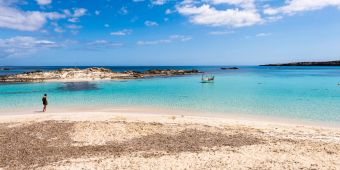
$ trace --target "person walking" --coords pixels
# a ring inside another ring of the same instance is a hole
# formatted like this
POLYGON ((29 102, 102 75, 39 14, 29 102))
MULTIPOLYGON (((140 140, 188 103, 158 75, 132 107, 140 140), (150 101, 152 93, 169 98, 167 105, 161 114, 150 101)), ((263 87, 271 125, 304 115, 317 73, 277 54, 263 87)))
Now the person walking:
POLYGON ((48 104, 47 98, 47 94, 44 94, 43 99, 42 97, 43 107, 43 112, 46 112, 46 108, 48 104))

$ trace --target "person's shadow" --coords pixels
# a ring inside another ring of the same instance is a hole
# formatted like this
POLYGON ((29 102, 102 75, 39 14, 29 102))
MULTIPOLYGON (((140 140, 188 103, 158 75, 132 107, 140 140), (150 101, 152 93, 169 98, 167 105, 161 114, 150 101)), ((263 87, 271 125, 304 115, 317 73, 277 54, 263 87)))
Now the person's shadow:
POLYGON ((42 111, 33 111, 36 113, 45 113, 42 111))

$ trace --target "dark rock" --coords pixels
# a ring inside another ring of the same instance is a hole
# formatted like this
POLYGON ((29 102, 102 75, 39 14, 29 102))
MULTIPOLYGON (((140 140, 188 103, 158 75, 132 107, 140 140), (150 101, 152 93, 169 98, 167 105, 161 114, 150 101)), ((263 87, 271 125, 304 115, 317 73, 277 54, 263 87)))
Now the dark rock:
POLYGON ((148 70, 144 72, 144 74, 155 75, 179 75, 192 74, 199 73, 199 71, 195 69, 189 70, 169 70, 171 69, 164 70, 160 70, 156 69, 154 70, 148 70))
POLYGON ((238 67, 221 67, 222 70, 233 70, 240 69, 238 67))
POLYGON ((22 73, 24 74, 31 74, 44 72, 41 70, 36 70, 35 71, 27 72, 22 73))
POLYGON ((334 61, 318 62, 297 62, 289 63, 277 64, 273 64, 259 65, 262 66, 340 66, 340 60, 336 60, 338 61, 334 61))
POLYGON ((88 68, 89 71, 94 72, 98 71, 99 72, 112 72, 112 70, 104 68, 103 68, 91 67, 93 68, 88 68))
POLYGON ((0 72, 2 69, 3 71, 10 70, 10 68, 0 68, 0 72))
POLYGON ((143 73, 145 74, 161 74, 162 70, 154 69, 156 70, 148 70, 143 73))
POLYGON ((142 72, 130 70, 126 71, 122 72, 124 73, 129 74, 142 74, 142 72))

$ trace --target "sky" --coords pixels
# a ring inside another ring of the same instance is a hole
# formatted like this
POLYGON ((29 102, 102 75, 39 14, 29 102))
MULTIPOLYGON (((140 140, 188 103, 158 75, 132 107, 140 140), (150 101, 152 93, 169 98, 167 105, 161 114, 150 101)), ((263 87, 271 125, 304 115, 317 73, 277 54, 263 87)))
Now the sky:
POLYGON ((0 66, 12 66, 21 65, 32 66, 43 65, 47 66, 74 65, 106 65, 111 66, 136 65, 252 65, 301 61, 315 61, 340 60, 340 0, 0 0, 0 66))

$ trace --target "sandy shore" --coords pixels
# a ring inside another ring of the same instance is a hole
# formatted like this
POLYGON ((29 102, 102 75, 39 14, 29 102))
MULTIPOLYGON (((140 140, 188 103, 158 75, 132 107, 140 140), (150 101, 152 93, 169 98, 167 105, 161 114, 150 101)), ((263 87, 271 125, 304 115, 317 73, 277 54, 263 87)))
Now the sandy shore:
POLYGON ((340 169, 340 129, 312 126, 263 122, 225 118, 175 115, 145 114, 118 112, 66 112, 61 113, 50 113, 26 115, 0 116, 0 168, 9 169, 340 169))

